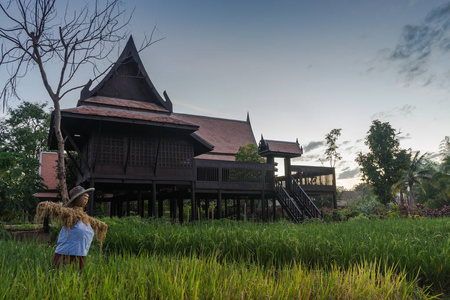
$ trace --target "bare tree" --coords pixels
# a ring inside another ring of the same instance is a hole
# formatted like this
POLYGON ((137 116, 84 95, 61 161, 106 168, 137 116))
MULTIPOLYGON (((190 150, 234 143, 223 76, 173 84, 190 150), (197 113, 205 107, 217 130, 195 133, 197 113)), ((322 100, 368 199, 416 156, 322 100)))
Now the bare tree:
MULTIPOLYGON (((66 170, 64 162, 64 140, 61 130, 61 121, 60 100, 69 93, 84 86, 74 84, 76 76, 85 65, 92 67, 94 81, 109 69, 111 64, 102 71, 97 68, 97 62, 107 58, 120 42, 127 37, 128 33, 126 29, 132 14, 127 17, 120 0, 91 1, 86 6, 76 9, 70 8, 75 2, 66 1, 65 7, 59 7, 64 1, 48 0, 10 0, 0 4, 0 20, 7 21, 8 27, 0 26, 0 67, 4 67, 9 73, 9 78, 5 83, 0 93, 3 103, 3 111, 7 105, 8 99, 12 97, 20 98, 17 92, 19 80, 29 72, 32 68, 37 67, 44 87, 52 101, 54 108, 54 129, 58 146, 58 178, 60 182, 60 193, 64 204, 69 200, 66 182, 66 170), (57 73, 53 70, 57 66, 57 73)), ((145 38, 141 50, 153 43, 150 39, 145 38)))

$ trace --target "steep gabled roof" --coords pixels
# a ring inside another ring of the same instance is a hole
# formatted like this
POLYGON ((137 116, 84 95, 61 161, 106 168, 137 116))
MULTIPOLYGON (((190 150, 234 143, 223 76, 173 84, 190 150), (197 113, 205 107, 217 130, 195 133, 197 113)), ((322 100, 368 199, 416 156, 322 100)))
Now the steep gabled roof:
POLYGON ((178 119, 198 125, 199 129, 193 134, 195 134, 215 147, 211 152, 200 156, 197 158, 211 159, 234 160, 234 156, 238 151, 240 146, 244 146, 251 143, 256 145, 249 119, 248 117, 246 121, 232 120, 202 116, 183 114, 174 113, 170 115, 178 119))
POLYGON ((286 157, 292 158, 295 157, 300 157, 303 153, 303 149, 299 146, 298 140, 295 142, 278 141, 272 140, 265 140, 261 135, 261 140, 259 144, 259 154, 262 156, 286 157))
POLYGON ((164 94, 165 100, 160 96, 149 77, 142 63, 132 37, 130 37, 122 53, 119 58, 101 82, 93 89, 89 91, 92 81, 88 82, 81 92, 79 104, 84 100, 93 97, 100 96, 140 101, 155 104, 162 107, 172 113, 172 103, 165 92, 164 94))

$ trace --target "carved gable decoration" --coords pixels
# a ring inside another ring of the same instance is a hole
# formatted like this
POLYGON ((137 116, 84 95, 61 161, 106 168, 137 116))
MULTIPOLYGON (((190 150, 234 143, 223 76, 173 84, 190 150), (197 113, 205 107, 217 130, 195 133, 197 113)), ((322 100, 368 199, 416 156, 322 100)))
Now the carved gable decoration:
POLYGON ((165 100, 160 96, 149 77, 145 69, 139 56, 132 37, 131 36, 119 58, 111 69, 101 82, 93 89, 89 90, 92 83, 90 80, 81 92, 80 102, 88 98, 101 96, 122 99, 132 100, 155 104, 164 108, 172 113, 172 103, 164 92, 165 100))

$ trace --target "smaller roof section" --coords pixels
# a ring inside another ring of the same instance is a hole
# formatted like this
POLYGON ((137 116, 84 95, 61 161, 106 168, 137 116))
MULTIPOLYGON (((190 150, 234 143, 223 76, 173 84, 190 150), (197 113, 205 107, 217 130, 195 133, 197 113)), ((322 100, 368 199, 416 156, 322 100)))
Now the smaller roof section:
POLYGON ((265 140, 262 135, 259 144, 258 151, 260 155, 266 157, 270 156, 277 157, 286 157, 290 158, 299 157, 303 154, 303 149, 299 144, 297 138, 296 142, 279 141, 271 140, 265 140))
POLYGON ((183 121, 198 125, 199 129, 194 134, 207 142, 215 148, 206 155, 198 157, 196 158, 205 159, 228 160, 234 161, 234 156, 238 151, 240 146, 245 146, 250 143, 256 144, 250 122, 249 117, 244 121, 235 120, 193 115, 174 113, 171 116, 183 121))

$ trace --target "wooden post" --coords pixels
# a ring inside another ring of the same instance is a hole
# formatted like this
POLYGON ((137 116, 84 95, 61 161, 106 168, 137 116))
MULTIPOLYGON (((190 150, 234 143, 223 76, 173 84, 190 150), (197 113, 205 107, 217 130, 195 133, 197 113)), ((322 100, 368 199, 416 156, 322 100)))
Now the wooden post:
POLYGON ((224 200, 225 208, 225 218, 228 218, 228 204, 227 206, 228 202, 228 199, 226 199, 224 200))
POLYGON ((237 199, 237 204, 236 209, 237 207, 236 212, 237 216, 237 220, 240 220, 240 207, 241 201, 240 203, 240 198, 237 199))
POLYGON ((272 220, 275 221, 276 219, 276 209, 275 200, 276 199, 272 198, 272 205, 273 203, 272 210, 273 216, 272 220))
POLYGON ((255 217, 255 199, 253 198, 251 198, 251 202, 250 206, 251 204, 251 210, 252 218, 254 221, 255 217))
POLYGON ((292 188, 291 177, 292 176, 290 159, 289 157, 285 157, 284 162, 285 172, 285 176, 286 190, 290 193, 292 192, 292 188))
POLYGON ((163 215, 163 207, 164 199, 160 198, 158 201, 158 216, 160 219, 163 215))
POLYGON ((156 217, 156 206, 157 196, 156 185, 156 181, 153 181, 152 186, 152 191, 151 208, 151 215, 152 217, 156 217))
POLYGON ((219 189, 218 196, 218 204, 217 202, 218 208, 218 219, 221 219, 222 217, 222 194, 220 190, 219 189))
POLYGON ((247 204, 245 201, 244 206, 244 222, 247 222, 247 204))
POLYGON ((192 216, 192 220, 195 220, 196 210, 197 212, 196 207, 195 190, 194 182, 192 182, 191 185, 191 204, 192 216))
POLYGON ((212 225, 214 222, 214 201, 212 201, 212 207, 211 205, 212 213, 212 225))
POLYGON ((126 215, 129 216, 130 216, 130 193, 131 192, 127 191, 126 198, 126 215))
MULTIPOLYGON (((183 200, 184 199, 181 198, 177 199, 179 212, 179 221, 181 225, 183 222, 183 216, 184 212, 183 207, 183 200)), ((176 217, 176 207, 175 209, 175 213, 174 217, 176 217)), ((189 210, 188 212, 188 219, 189 217, 189 210)))
MULTIPOLYGON (((95 194, 95 191, 93 191, 89 193, 88 211, 88 215, 91 216, 93 216, 94 210, 95 194)), ((90 180, 89 184, 89 188, 94 188, 95 186, 94 180, 90 180)))

